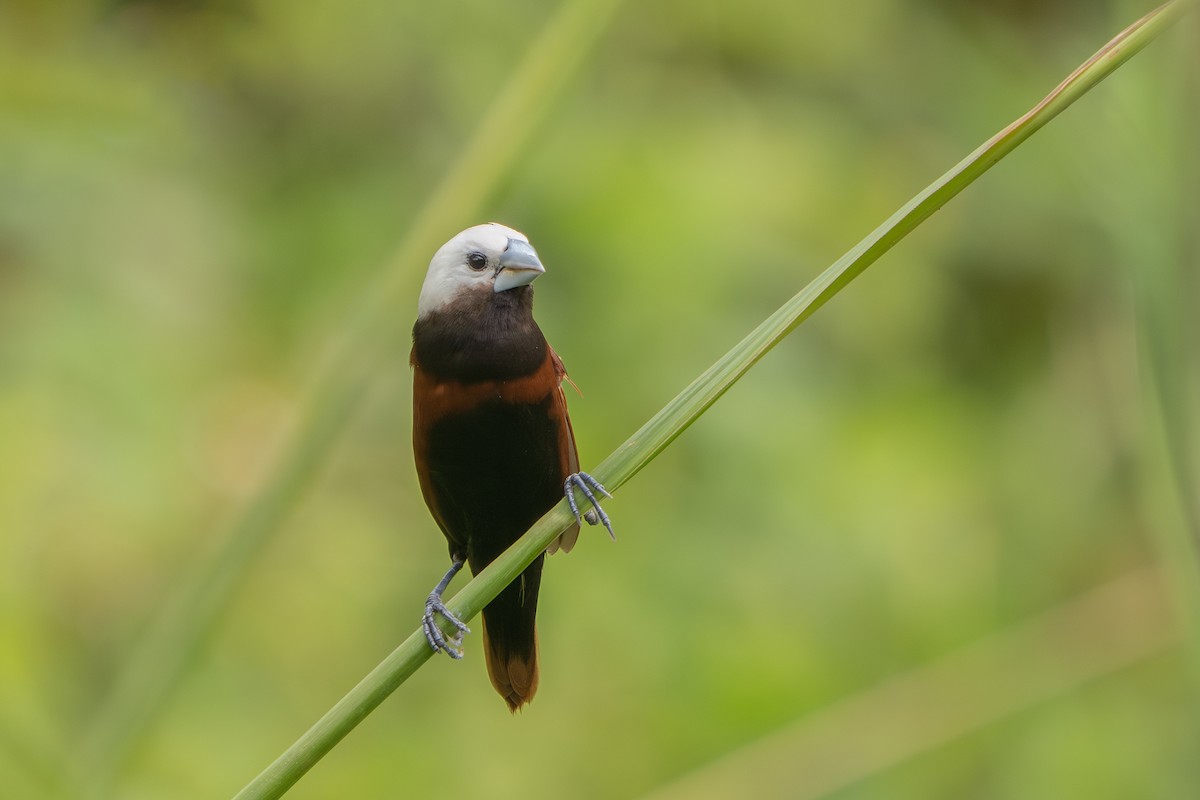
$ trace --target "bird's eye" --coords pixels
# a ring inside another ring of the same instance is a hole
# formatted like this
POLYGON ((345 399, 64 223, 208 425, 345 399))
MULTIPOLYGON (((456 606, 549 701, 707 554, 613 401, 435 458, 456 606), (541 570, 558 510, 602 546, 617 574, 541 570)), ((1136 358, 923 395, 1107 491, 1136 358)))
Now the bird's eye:
POLYGON ((467 257, 467 262, 471 269, 478 271, 482 270, 487 266, 488 260, 485 255, 479 252, 472 252, 467 257))

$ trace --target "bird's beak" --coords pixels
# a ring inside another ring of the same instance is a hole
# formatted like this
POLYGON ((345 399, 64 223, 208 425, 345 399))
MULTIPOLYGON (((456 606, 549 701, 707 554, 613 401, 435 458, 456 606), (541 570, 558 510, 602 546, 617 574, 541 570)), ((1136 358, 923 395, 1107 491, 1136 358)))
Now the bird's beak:
POLYGON ((499 255, 497 272, 494 283, 494 292, 497 293, 529 284, 545 271, 535 250, 527 242, 510 238, 506 250, 499 255))

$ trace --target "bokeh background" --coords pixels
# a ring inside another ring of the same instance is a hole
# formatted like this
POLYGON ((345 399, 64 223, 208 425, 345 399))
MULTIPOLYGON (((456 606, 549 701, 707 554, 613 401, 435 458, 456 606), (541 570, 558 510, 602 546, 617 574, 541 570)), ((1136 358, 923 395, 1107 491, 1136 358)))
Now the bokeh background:
MULTIPOLYGON (((915 193, 1035 102, 1117 31, 1150 9, 1149 3, 871 0, 856 4, 589 0, 456 3, 16 0, 0 11, 0 797, 216 798, 237 792, 416 627, 422 599, 446 566, 445 545, 422 504, 411 463, 407 330, 429 253, 458 229, 493 218, 527 232, 549 268, 537 287, 537 317, 584 393, 569 398, 584 465, 595 464, 748 331, 915 193), (320 408, 320 385, 369 373, 329 447, 309 463, 290 449, 320 408), (245 514, 289 468, 298 476, 275 524, 245 514), (534 109, 509 125, 485 123, 508 91, 534 109), (355 340, 372 299, 394 324, 355 340)), ((588 532, 575 553, 549 561, 539 620, 544 677, 537 701, 513 718, 488 685, 476 635, 462 663, 429 662, 294 788, 293 797, 522 797, 1193 798, 1200 778, 1197 665, 1184 644, 1192 589, 1185 513, 1195 502, 1185 421, 1196 420, 1195 305, 1195 19, 1150 47, 924 225, 786 341, 608 504, 620 539, 588 532)))

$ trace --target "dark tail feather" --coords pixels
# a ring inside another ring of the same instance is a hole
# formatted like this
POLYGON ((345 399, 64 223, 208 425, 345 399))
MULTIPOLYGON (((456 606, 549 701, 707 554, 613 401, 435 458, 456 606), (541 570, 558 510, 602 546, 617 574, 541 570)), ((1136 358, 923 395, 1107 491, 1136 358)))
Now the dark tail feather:
POLYGON ((483 609, 483 639, 486 662, 492 684, 514 712, 532 699, 537 689, 539 677, 535 620, 538 594, 544 559, 543 554, 483 609))

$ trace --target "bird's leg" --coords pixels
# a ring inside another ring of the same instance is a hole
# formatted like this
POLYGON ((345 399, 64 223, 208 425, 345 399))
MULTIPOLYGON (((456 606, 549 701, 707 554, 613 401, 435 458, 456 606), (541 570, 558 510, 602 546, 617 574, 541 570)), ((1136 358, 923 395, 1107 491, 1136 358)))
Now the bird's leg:
POLYGON ((471 632, 468 626, 449 610, 442 600, 442 595, 452 580, 463 567, 463 561, 455 559, 451 567, 427 598, 422 619, 422 627, 429 644, 435 652, 442 651, 454 659, 463 658, 462 646, 464 634, 471 632), (448 640, 437 623, 435 615, 441 615, 458 629, 454 638, 448 640))
POLYGON ((614 541, 616 537, 610 522, 609 518, 602 508, 596 496, 596 492, 608 498, 613 497, 597 480, 587 473, 583 472, 577 472, 568 476, 565 482, 565 494, 569 506, 577 521, 581 524, 585 521, 590 525, 603 524, 614 541), (577 487, 591 505, 592 508, 581 514, 574 496, 574 491, 577 487))

